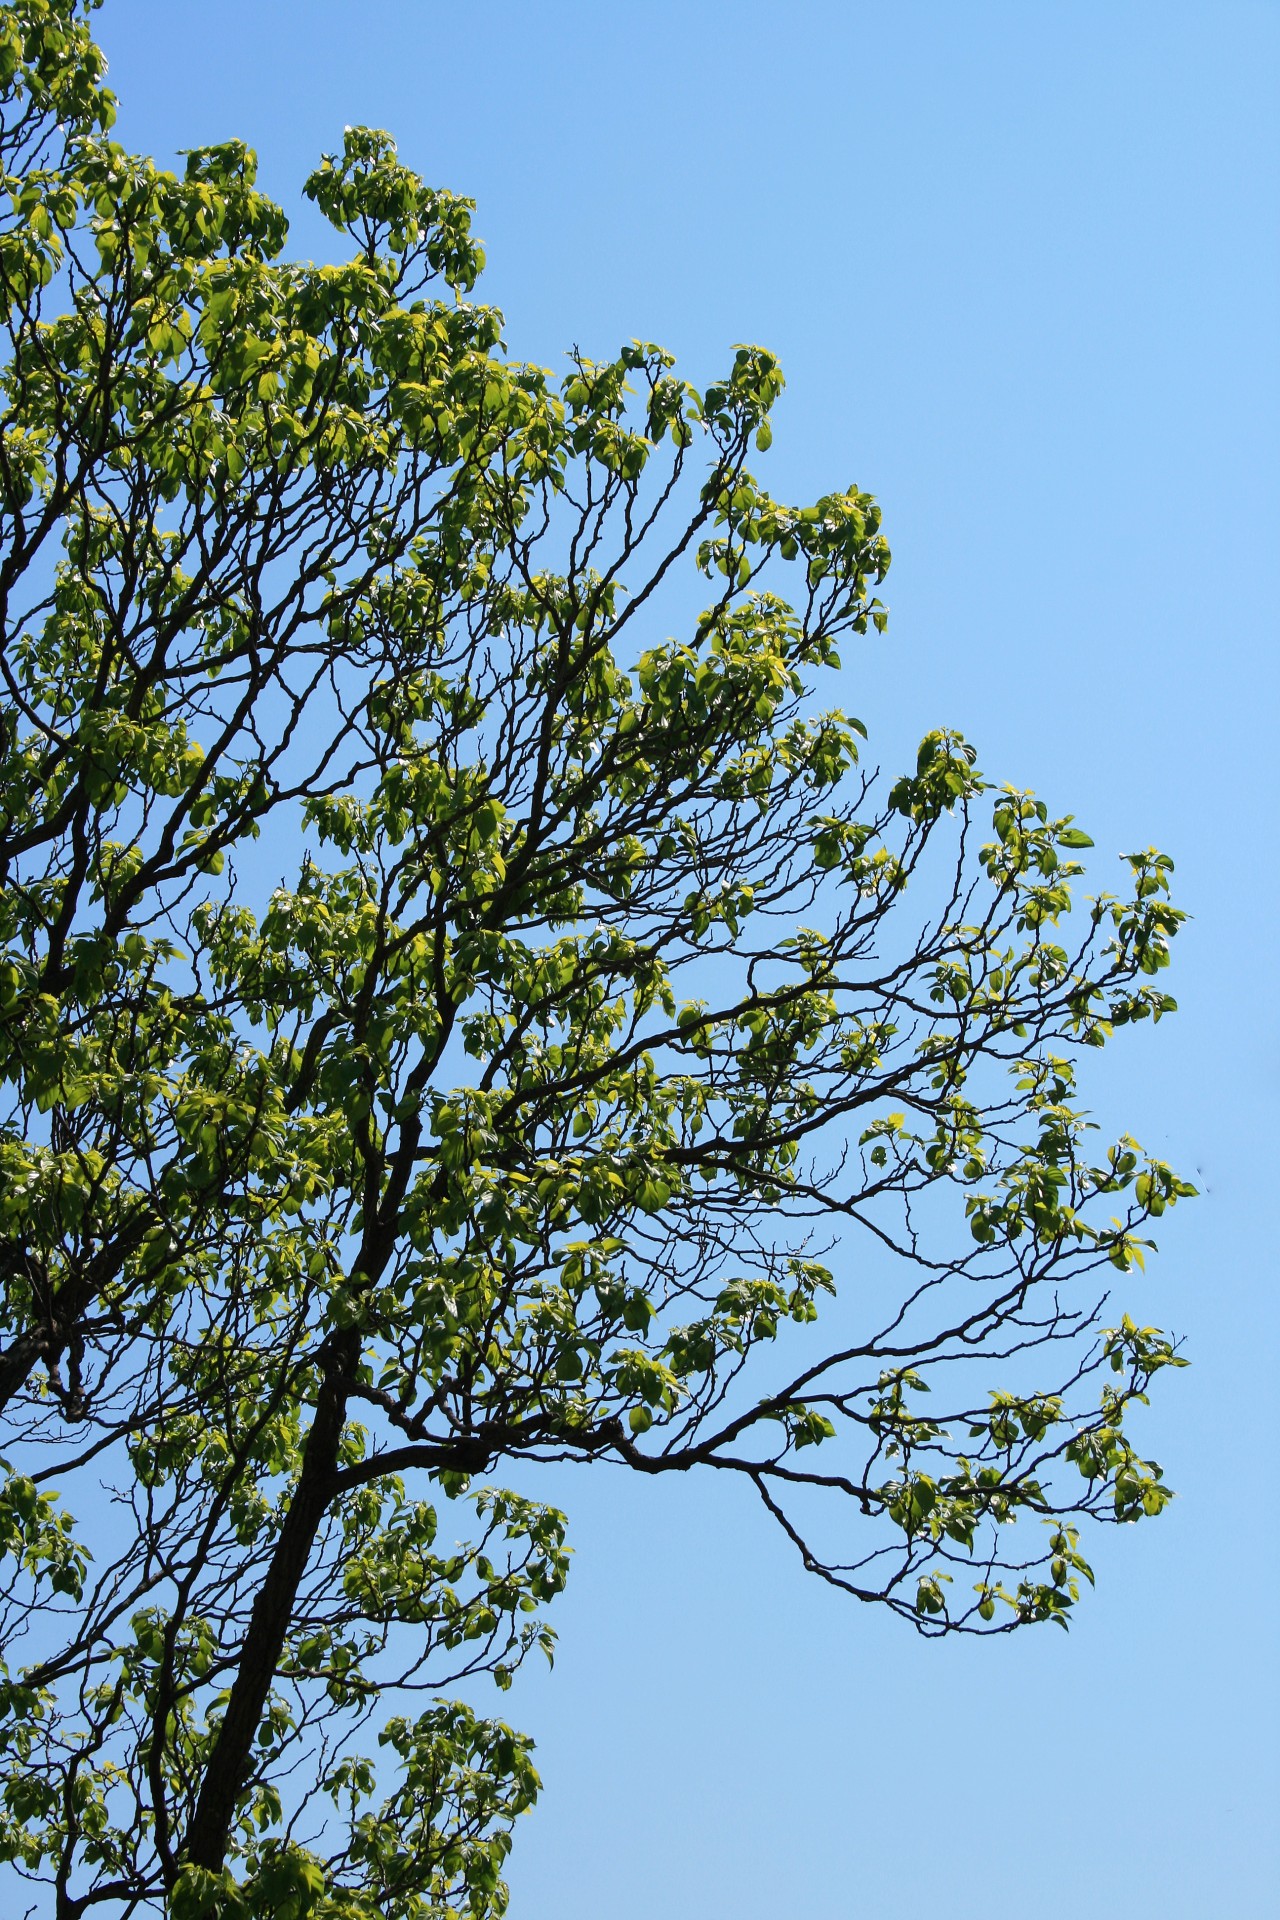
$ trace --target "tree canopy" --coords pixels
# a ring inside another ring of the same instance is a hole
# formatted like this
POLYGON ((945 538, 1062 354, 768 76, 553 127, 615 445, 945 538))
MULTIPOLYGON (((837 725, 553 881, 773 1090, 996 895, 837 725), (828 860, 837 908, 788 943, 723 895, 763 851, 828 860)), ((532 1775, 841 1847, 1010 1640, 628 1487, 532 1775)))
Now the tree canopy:
POLYGON ((825 704, 844 644, 882 645, 887 547, 875 501, 854 487, 788 506, 757 479, 782 378, 771 354, 748 345, 702 390, 644 342, 554 376, 508 353, 500 314, 470 297, 483 263, 466 201, 423 185, 385 134, 352 127, 303 188, 336 231, 334 264, 290 259, 287 222, 238 141, 189 151, 178 174, 122 149, 83 0, 20 0, 0 8, 0 273, 6 346, 0 381, 0 1254, 2 1858, 40 1913, 406 1920, 501 1913, 511 1824, 538 1791, 528 1739, 476 1708, 475 1675, 506 1685, 527 1653, 552 1647, 544 1612, 567 1578, 564 1516, 535 1498, 538 1463, 571 1460, 634 1473, 727 1472, 750 1484, 813 1573, 935 1635, 1065 1622, 1086 1578, 1080 1524, 1158 1514, 1169 1492, 1126 1424, 1176 1345, 1105 1303, 1185 1184, 1128 1137, 1103 1141, 1076 1102, 1077 1062, 1124 1026, 1168 1011, 1169 859, 1150 848, 1125 857, 1122 894, 1079 896, 1087 834, 1031 794, 989 782, 958 734, 932 731, 901 779, 864 769, 862 723, 825 704))

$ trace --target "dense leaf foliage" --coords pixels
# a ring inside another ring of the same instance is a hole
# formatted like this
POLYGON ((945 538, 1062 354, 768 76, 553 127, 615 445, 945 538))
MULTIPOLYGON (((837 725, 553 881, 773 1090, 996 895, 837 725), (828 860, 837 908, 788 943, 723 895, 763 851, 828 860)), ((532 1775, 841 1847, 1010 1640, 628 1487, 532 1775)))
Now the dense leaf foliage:
POLYGON ((1065 1620, 1078 1595, 1081 1517, 1133 1521, 1169 1497, 1126 1426, 1155 1372, 1180 1362, 1164 1334, 1104 1312, 1105 1275, 1140 1260, 1149 1221, 1189 1188, 1129 1139, 1099 1145, 1074 1101, 1080 1051, 1173 1006, 1158 982, 1177 923, 1163 854, 1129 855, 1124 896, 1074 900, 1087 835, 1029 794, 988 784, 963 739, 935 731, 896 783, 861 771, 862 725, 819 702, 844 637, 880 644, 888 552, 873 499, 851 488, 794 508, 754 478, 782 377, 768 352, 740 347, 725 378, 698 392, 645 343, 554 378, 507 355, 498 313, 468 298, 482 264, 464 200, 425 188, 382 134, 352 128, 304 189, 342 238, 337 265, 286 259, 287 224, 238 142, 189 152, 180 177, 123 150, 80 0, 22 0, 0 9, 1 282, 7 343, 0 422, 0 1073, 3 1743, 0 1855, 55 1899, 39 1912, 409 1919, 501 1913, 510 1823, 537 1793, 528 1741, 446 1691, 552 1644, 542 1612, 566 1579, 563 1516, 529 1497, 538 1461, 573 1460, 652 1474, 716 1468, 746 1478, 817 1573, 937 1634, 1065 1620))

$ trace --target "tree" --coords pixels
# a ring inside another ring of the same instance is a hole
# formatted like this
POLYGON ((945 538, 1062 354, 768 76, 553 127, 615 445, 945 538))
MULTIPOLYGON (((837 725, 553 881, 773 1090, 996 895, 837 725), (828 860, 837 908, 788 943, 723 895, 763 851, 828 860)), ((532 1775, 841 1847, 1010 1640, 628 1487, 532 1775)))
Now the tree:
POLYGON ((646 343, 599 363, 575 352, 562 382, 507 355, 498 313, 467 298, 482 265, 466 201, 424 187, 383 134, 353 128, 304 188, 351 248, 334 266, 287 260, 287 225, 238 142, 190 151, 180 178, 120 148, 84 0, 21 0, 0 10, 0 139, 11 205, 0 234, 7 349, 0 428, 2 1273, 4 1859, 54 1896, 53 1913, 409 1917, 502 1912, 510 1823, 537 1793, 528 1740, 441 1691, 552 1646, 542 1611, 566 1579, 565 1519, 524 1492, 545 1460, 745 1477, 814 1573, 936 1635, 1066 1621, 1083 1575, 1079 1522, 1157 1514, 1169 1493, 1124 1426, 1175 1344, 1124 1316, 1104 1328, 1105 1273, 1141 1261, 1147 1223, 1190 1188, 1128 1138, 1098 1146, 1073 1099, 1081 1050, 1174 1005, 1156 982, 1178 923, 1162 853, 1127 856, 1128 897, 1072 901, 1088 836, 1029 794, 986 782, 959 736, 936 731, 896 783, 861 770, 861 723, 817 704, 845 636, 879 638, 888 552, 873 499, 853 489, 790 508, 753 478, 782 375, 754 346, 702 392, 646 343), (692 578, 705 605, 673 640, 658 622, 692 578))

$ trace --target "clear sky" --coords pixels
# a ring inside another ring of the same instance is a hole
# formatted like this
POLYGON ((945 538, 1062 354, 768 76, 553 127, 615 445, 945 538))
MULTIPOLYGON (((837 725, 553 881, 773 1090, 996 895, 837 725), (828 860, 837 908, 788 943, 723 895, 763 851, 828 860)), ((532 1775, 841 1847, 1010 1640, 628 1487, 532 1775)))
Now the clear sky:
MULTIPOLYGON (((1280 5, 1274 0, 978 0, 566 3, 561 0, 109 0, 99 19, 128 143, 159 153, 237 134, 260 149, 263 184, 294 211, 301 179, 348 122, 387 126, 430 181, 476 196, 491 265, 480 292, 505 309, 512 351, 553 366, 572 343, 603 354, 636 335, 673 347, 692 378, 710 378, 740 339, 774 348, 789 376, 765 478, 785 498, 855 482, 880 496, 894 553, 889 636, 846 656, 844 699, 892 766, 928 726, 958 724, 978 743, 983 767, 1075 812, 1105 854, 1155 840, 1177 857, 1180 901, 1196 915, 1175 967, 1178 1019, 1128 1039, 1090 1080, 1101 1117, 1128 1128, 1207 1190, 1168 1223, 1162 1255, 1124 1304, 1185 1335, 1194 1366, 1167 1385, 1142 1435, 1182 1496, 1159 1522, 1095 1542, 1100 1584, 1068 1637, 1047 1627, 990 1643, 930 1644, 811 1583, 735 1489, 590 1477, 560 1485, 577 1550, 555 1675, 518 1686, 501 1707, 536 1736, 546 1791, 512 1858, 513 1920, 767 1920, 930 1911, 957 1920, 1028 1910, 1178 1920, 1272 1912, 1277 1872, 1277 1231, 1277 631, 1280 5)), ((301 211, 294 245, 324 244, 301 211)))

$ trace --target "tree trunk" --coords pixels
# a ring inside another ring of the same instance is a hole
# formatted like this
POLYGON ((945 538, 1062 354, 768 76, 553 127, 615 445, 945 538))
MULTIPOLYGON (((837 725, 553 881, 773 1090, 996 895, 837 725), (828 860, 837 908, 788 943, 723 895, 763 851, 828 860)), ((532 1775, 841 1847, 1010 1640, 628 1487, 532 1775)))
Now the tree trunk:
POLYGON ((222 1869, 237 1801, 247 1776, 254 1741, 276 1671, 298 1591, 315 1539, 335 1490, 335 1477, 351 1377, 359 1352, 359 1333, 350 1328, 335 1340, 304 1451, 301 1473, 266 1575, 253 1607, 226 1711, 209 1759, 183 1852, 191 1863, 217 1873, 222 1869))

